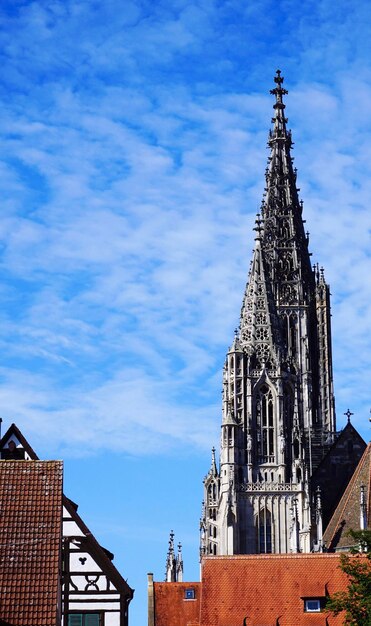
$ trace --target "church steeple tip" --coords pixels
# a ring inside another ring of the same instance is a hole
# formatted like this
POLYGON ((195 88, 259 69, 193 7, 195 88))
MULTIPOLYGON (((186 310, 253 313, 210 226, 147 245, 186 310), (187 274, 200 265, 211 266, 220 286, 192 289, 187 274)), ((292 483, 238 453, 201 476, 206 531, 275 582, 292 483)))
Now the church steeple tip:
POLYGON ((288 91, 282 87, 283 81, 284 83, 284 78, 281 74, 281 70, 277 69, 276 74, 274 78, 274 81, 276 84, 278 86, 271 90, 270 91, 271 94, 276 96, 276 103, 279 102, 283 103, 282 102, 282 95, 287 95, 288 91))
POLYGON ((275 96, 275 102, 273 106, 275 113, 274 117, 272 118, 272 122, 274 125, 273 130, 270 131, 269 136, 269 146, 272 148, 275 143, 279 140, 289 141, 288 149, 292 146, 291 138, 291 131, 287 131, 286 124, 288 121, 284 114, 285 105, 283 101, 283 96, 288 94, 288 92, 282 85, 284 81, 284 77, 281 75, 281 71, 278 69, 274 78, 276 85, 274 89, 270 90, 270 94, 275 96))

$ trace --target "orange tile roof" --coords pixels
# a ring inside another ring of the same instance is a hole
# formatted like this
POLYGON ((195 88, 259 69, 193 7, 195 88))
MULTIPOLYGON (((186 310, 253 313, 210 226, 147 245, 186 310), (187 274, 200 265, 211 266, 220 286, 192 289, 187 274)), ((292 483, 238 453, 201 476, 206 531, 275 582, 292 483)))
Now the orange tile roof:
MULTIPOLYGON (((326 613, 304 613, 304 597, 320 598, 337 590, 345 589, 347 584, 345 575, 338 567, 340 558, 336 555, 324 554, 320 555, 308 554, 306 555, 287 555, 207 557, 203 560, 202 581, 202 593, 200 626, 243 626, 245 617, 247 626, 276 626, 278 618, 280 626, 326 626, 326 613)), ((341 616, 335 617, 327 616, 329 626, 340 626, 343 622, 341 616)))
POLYGON ((344 549, 354 544, 354 541, 347 534, 350 529, 356 530, 360 530, 360 494, 361 484, 365 489, 365 496, 368 525, 371 529, 371 444, 369 443, 342 497, 324 533, 323 538, 328 550, 344 549))
POLYGON ((154 583, 155 626, 341 626, 343 622, 342 614, 336 617, 323 611, 310 613, 304 611, 304 600, 312 598, 323 599, 328 595, 347 588, 347 577, 339 567, 339 554, 321 554, 216 556, 203 558, 202 567, 202 583, 154 583), (184 590, 190 587, 195 588, 197 601, 191 604, 184 600, 184 590))
POLYGON ((200 609, 200 583, 191 582, 185 583, 167 583, 154 583, 154 593, 155 613, 156 617, 155 622, 155 626, 198 626, 200 609), (190 600, 185 599, 185 593, 186 589, 195 589, 195 600, 190 600))
POLYGON ((14 461, 0 461, 0 620, 16 626, 56 626, 58 615, 62 505, 63 464, 59 461, 14 461))

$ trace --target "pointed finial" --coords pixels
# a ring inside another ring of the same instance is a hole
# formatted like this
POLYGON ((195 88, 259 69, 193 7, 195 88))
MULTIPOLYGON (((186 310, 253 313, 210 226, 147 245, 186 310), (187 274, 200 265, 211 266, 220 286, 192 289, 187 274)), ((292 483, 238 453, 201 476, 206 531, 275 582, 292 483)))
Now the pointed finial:
POLYGON ((182 551, 182 547, 181 543, 178 543, 178 551, 176 559, 176 582, 183 582, 183 562, 182 551))
POLYGON ((350 423, 350 417, 355 414, 353 413, 349 410, 349 407, 346 412, 344 414, 347 418, 348 423, 350 423))
POLYGON ((287 95, 288 91, 282 87, 283 81, 284 83, 284 78, 281 74, 281 70, 277 69, 276 74, 274 78, 274 81, 276 84, 278 86, 271 90, 270 91, 271 94, 276 96, 276 102, 281 103, 282 103, 282 95, 287 95))
POLYGON ((215 453, 215 447, 212 448, 212 453, 211 468, 210 472, 213 477, 217 476, 217 471, 215 453))
POLYGON ((176 582, 176 561, 174 549, 174 534, 173 530, 170 531, 169 546, 166 561, 165 582, 176 582))
POLYGON ((275 75, 274 80, 280 87, 283 82, 285 78, 281 77, 281 70, 277 69, 276 72, 276 77, 275 75))
POLYGON ((259 213, 257 213, 256 216, 255 225, 253 229, 253 230, 257 232, 258 234, 257 238, 259 238, 263 229, 261 217, 259 213))

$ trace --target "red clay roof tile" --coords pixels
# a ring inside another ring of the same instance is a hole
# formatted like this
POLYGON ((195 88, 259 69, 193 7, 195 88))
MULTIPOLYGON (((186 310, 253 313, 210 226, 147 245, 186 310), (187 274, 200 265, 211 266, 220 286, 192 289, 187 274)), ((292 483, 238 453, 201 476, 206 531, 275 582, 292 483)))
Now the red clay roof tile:
POLYGON ((0 619, 15 626, 56 626, 57 616, 60 573, 60 562, 63 466, 61 461, 10 461, 0 461, 0 590, 0 619))
POLYGON ((342 615, 335 617, 322 612, 316 613, 305 613, 305 598, 323 598, 329 593, 347 588, 347 579, 339 567, 339 556, 334 554, 302 554, 298 555, 247 555, 203 558, 202 583, 154 583, 155 626, 222 626, 292 626, 340 626, 343 622, 342 615), (190 587, 196 588, 196 601, 192 605, 184 601, 184 590, 190 587))
MULTIPOLYGON (((280 626, 293 626, 304 624, 308 626, 326 624, 323 612, 316 615, 304 613, 304 597, 324 597, 326 590, 330 593, 346 587, 346 578, 338 567, 340 561, 336 555, 307 555, 234 556, 230 557, 206 557, 203 562, 201 615, 200 626, 242 626, 245 617, 247 626, 275 626, 278 617, 280 626)), ((342 625, 342 619, 329 617, 329 625, 342 625)))
POLYGON ((200 583, 189 582, 187 583, 154 583, 154 596, 156 617, 155 626, 185 626, 198 625, 200 609, 200 583), (194 589, 195 593, 195 599, 185 599, 185 593, 187 589, 194 589))

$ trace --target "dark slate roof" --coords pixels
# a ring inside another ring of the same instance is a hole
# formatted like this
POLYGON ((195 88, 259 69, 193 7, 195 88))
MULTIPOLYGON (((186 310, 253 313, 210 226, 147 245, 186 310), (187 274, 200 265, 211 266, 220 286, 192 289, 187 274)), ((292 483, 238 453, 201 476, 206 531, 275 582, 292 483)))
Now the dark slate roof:
POLYGON ((0 622, 10 623, 14 626, 56 626, 58 618, 62 520, 62 497, 63 465, 61 461, 25 461, 1 460, 0 468, 0 622))
POLYGON ((371 444, 368 444, 366 449, 326 529, 323 538, 328 550, 345 550, 355 543, 347 534, 350 529, 355 530, 360 530, 360 495, 361 485, 363 485, 365 491, 366 515, 369 530, 371 527, 371 444))
POLYGON ((366 443, 349 421, 344 428, 338 435, 336 439, 314 472, 311 478, 311 483, 313 491, 320 487, 322 499, 322 505, 323 527, 327 527, 354 472, 366 448, 366 443))

